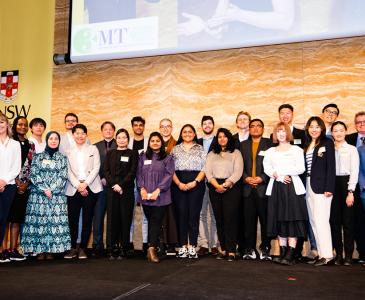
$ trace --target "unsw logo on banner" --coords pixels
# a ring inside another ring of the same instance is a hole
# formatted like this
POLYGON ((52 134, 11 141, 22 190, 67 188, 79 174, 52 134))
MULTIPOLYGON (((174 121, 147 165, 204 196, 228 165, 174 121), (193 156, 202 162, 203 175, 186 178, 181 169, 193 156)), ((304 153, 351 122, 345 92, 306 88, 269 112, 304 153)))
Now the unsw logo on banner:
POLYGON ((0 96, 0 100, 2 100, 7 104, 11 103, 16 97, 17 96, 18 88, 19 77, 19 73, 18 69, 13 71, 5 71, 1 72, 1 79, 0 96))

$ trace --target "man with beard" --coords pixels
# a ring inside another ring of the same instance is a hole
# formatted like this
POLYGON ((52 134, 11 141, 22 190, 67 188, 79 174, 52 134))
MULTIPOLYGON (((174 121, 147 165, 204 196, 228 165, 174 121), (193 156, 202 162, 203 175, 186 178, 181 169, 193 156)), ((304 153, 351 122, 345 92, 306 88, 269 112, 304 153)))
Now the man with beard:
MULTIPOLYGON (((199 256, 203 256, 208 254, 210 249, 212 255, 218 255, 217 240, 217 234, 216 223, 209 197, 209 191, 208 186, 205 190, 202 207, 200 215, 198 245, 200 247, 198 253, 199 256)), ((198 143, 203 146, 206 153, 209 153, 213 148, 214 143, 216 143, 216 139, 214 135, 214 121, 213 117, 209 116, 203 116, 201 121, 201 125, 203 132, 203 137, 198 139, 198 143)))
MULTIPOLYGON (((133 134, 130 139, 128 147, 130 149, 136 151, 140 154, 147 149, 148 142, 148 138, 144 138, 145 120, 140 116, 136 116, 131 119, 131 123, 133 134)), ((148 229, 148 223, 143 211, 142 207, 138 202, 137 206, 141 207, 142 217, 142 229, 143 249, 146 253, 147 249, 148 229)), ((133 243, 134 237, 134 216, 131 227, 130 236, 131 243, 133 243)), ((135 186, 135 199, 137 199, 137 195, 138 191, 135 186)))

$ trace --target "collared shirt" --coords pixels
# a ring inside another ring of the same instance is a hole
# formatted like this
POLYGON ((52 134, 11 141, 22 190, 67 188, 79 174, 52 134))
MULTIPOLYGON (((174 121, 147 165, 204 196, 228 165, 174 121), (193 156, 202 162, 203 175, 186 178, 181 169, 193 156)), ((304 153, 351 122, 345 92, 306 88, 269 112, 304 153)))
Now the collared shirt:
POLYGON ((350 176, 348 184, 348 190, 355 190, 356 185, 358 181, 359 167, 360 165, 358 152, 356 147, 350 145, 346 142, 344 142, 339 149, 335 148, 336 168, 336 176, 350 176))
POLYGON ((37 153, 41 153, 45 150, 46 144, 47 143, 43 140, 40 144, 32 135, 28 140, 32 142, 34 144, 35 148, 35 152, 37 153))
POLYGON ((20 143, 14 140, 7 137, 3 144, 0 140, 0 179, 4 180, 8 184, 15 184, 15 178, 19 175, 21 168, 21 150, 20 143))
POLYGON ((201 138, 203 139, 203 147, 205 152, 208 153, 209 151, 209 149, 214 138, 213 134, 212 136, 206 137, 201 138))
POLYGON ((249 137, 249 132, 248 132, 244 134, 240 134, 242 133, 238 132, 239 141, 242 142, 248 139, 249 137))
POLYGON ((189 149, 184 147, 183 142, 173 148, 172 154, 175 160, 175 170, 180 171, 201 171, 204 166, 206 158, 206 154, 204 150, 203 146, 196 143, 189 149))

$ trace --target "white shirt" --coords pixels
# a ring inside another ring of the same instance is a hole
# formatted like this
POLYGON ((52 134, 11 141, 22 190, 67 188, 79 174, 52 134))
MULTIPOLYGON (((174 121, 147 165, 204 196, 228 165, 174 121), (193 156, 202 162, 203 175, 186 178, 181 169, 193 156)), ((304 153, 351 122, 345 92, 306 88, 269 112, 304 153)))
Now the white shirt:
POLYGON ((83 146, 84 147, 78 148, 80 147, 75 147, 75 151, 77 159, 77 176, 79 181, 84 181, 86 178, 87 177, 86 172, 86 166, 84 157, 85 157, 87 148, 83 146))
POLYGON ((240 142, 242 142, 248 139, 249 137, 249 132, 248 132, 244 134, 243 134, 240 132, 238 132, 238 137, 240 142))
POLYGON ((36 153, 40 153, 44 151, 46 146, 46 142, 44 140, 40 143, 32 136, 27 139, 35 145, 35 151, 36 153))
POLYGON ((359 155, 356 147, 348 144, 347 142, 344 142, 339 149, 335 148, 336 166, 336 176, 350 176, 348 184, 348 190, 355 190, 356 185, 358 181, 359 169, 360 164, 359 159, 359 155))
POLYGON ((291 176, 295 191, 297 195, 305 194, 306 190, 299 176, 301 174, 305 172, 305 167, 303 151, 300 147, 293 145, 286 151, 277 151, 277 147, 272 147, 265 152, 264 160, 263 161, 264 171, 270 178, 270 180, 267 188, 266 195, 270 196, 272 191, 273 184, 275 180, 278 181, 283 182, 285 175, 291 176), (278 173, 278 177, 276 180, 273 176, 274 172, 278 173))
POLYGON ((0 179, 4 180, 8 184, 15 184, 15 178, 19 175, 21 168, 21 150, 20 143, 14 140, 7 137, 3 144, 0 140, 0 179))

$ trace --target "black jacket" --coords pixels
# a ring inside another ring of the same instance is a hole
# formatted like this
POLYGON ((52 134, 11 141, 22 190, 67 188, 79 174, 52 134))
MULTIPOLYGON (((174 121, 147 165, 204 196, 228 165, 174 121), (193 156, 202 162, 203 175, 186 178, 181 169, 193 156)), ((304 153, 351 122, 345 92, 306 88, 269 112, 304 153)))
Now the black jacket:
MULTIPOLYGON (((97 148, 99 152, 100 156, 100 169, 99 174, 101 179, 105 178, 104 173, 104 164, 106 156, 106 149, 105 140, 102 140, 94 144, 97 148)), ((115 139, 113 139, 109 150, 116 149, 117 147, 117 145, 115 139)))
MULTIPOLYGON (((330 138, 325 138, 319 145, 315 147, 313 154, 312 164, 311 168, 310 181, 311 187, 314 193, 321 194, 325 192, 329 192, 334 193, 335 189, 336 167, 334 142, 330 138)), ((306 168, 307 170, 307 163, 306 168)))
MULTIPOLYGON (((259 197, 264 197, 266 192, 267 185, 269 181, 269 177, 264 173, 263 163, 264 155, 259 154, 261 151, 265 151, 271 147, 272 147, 272 142, 267 138, 262 137, 259 144, 256 156, 256 176, 262 177, 263 182, 256 187, 257 192, 259 197)), ((244 163, 243 182, 247 177, 251 177, 252 173, 252 162, 253 164, 252 157, 252 140, 250 137, 248 140, 241 142, 240 146, 240 150, 242 154, 244 163)), ((243 196, 248 197, 252 191, 252 187, 244 182, 243 188, 243 196)))
POLYGON ((358 133, 356 132, 351 134, 350 134, 345 137, 347 138, 345 138, 347 143, 356 147, 358 137, 358 133))

